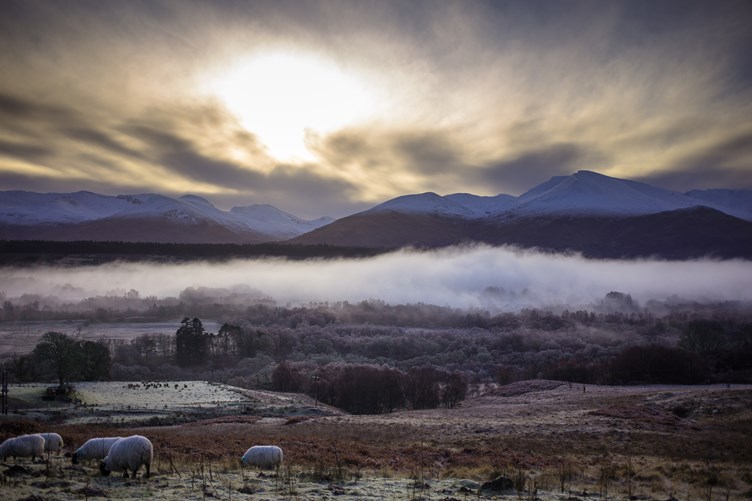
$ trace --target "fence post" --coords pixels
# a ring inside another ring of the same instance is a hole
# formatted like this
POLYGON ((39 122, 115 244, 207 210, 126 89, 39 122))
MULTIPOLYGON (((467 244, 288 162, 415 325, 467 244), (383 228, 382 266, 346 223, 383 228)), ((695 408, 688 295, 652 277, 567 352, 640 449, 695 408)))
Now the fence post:
POLYGON ((2 371, 1 388, 1 395, 2 393, 0 410, 2 414, 7 415, 8 411, 8 373, 7 369, 2 371))

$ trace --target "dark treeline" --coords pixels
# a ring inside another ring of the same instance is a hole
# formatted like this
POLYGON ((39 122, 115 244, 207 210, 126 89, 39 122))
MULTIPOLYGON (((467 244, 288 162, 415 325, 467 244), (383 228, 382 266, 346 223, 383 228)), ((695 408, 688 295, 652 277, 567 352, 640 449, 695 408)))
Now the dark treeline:
MULTIPOLYGON (((400 408, 419 408, 456 405, 477 384, 505 384, 520 380, 540 378, 597 384, 628 384, 661 383, 688 384, 723 382, 752 383, 752 318, 727 305, 698 311, 679 310, 660 317, 642 312, 617 312, 611 304, 601 312, 581 311, 556 313, 534 310, 494 315, 484 311, 471 312, 420 304, 395 306, 376 301, 355 304, 343 303, 287 308, 257 303, 225 321, 216 333, 206 331, 199 317, 185 317, 174 332, 139 336, 130 340, 102 341, 111 360, 109 376, 119 380, 177 379, 203 378, 244 387, 305 392, 327 403, 355 412, 387 412, 400 408)), ((17 378, 32 376, 17 370, 18 358, 7 364, 17 378)), ((606 299, 623 301, 629 298, 612 294, 606 299)))
POLYGON ((88 381, 109 380, 112 361, 110 351, 107 345, 102 343, 84 340, 76 340, 62 333, 56 332, 46 332, 31 354, 11 358, 3 367, 10 371, 16 381, 22 382, 31 381, 55 381, 59 392, 64 393, 69 382, 76 381, 88 381))
POLYGON ((222 261, 238 258, 285 257, 290 259, 333 258, 347 257, 353 258, 374 256, 387 251, 377 249, 333 246, 329 245, 307 245, 275 243, 251 244, 193 244, 141 242, 89 241, 52 241, 30 240, 16 241, 0 240, 0 266, 28 266, 42 264, 93 265, 116 261, 188 262, 197 260, 222 261))

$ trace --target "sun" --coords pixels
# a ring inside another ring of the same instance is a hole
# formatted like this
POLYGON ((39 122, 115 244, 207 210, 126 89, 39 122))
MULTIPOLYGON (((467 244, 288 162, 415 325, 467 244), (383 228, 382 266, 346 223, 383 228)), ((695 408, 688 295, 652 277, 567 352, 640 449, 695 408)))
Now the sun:
POLYGON ((235 63, 226 72, 221 72, 212 79, 211 90, 240 121, 244 127, 255 134, 275 159, 283 161, 306 161, 312 159, 312 154, 306 147, 305 138, 308 133, 325 134, 367 118, 375 112, 375 98, 367 83, 351 73, 346 72, 333 62, 311 55, 303 55, 288 53, 269 53, 254 55, 235 63))

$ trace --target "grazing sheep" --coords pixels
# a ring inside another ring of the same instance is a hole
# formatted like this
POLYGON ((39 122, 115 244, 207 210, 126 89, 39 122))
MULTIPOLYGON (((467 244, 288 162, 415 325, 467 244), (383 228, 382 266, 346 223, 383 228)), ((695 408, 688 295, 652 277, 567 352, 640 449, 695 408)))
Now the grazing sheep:
POLYGON ((274 469, 278 470, 283 460, 283 451, 279 446, 266 445, 264 446, 253 446, 247 450, 241 458, 241 462, 245 465, 254 466, 263 469, 274 469))
POLYGON ((4 462, 10 456, 15 460, 20 457, 29 457, 33 460, 37 457, 43 458, 44 454, 45 439, 38 435, 22 435, 22 436, 6 439, 0 446, 0 457, 4 462))
POLYGON ((146 468, 145 478, 150 476, 150 465, 153 459, 153 444, 146 438, 139 435, 134 435, 116 441, 110 448, 107 456, 100 463, 100 470, 103 476, 107 476, 113 471, 124 471, 124 478, 127 478, 129 469, 133 472, 132 478, 136 478, 137 471, 141 464, 145 464, 146 468))
POLYGON ((81 460, 94 460, 92 459, 102 460, 107 456, 111 447, 116 441, 121 439, 123 437, 102 437, 90 439, 74 452, 72 456, 72 464, 77 464, 81 460))
POLYGON ((45 440, 44 449, 45 452, 60 452, 64 446, 64 442, 62 438, 59 434, 55 433, 48 432, 46 433, 38 433, 37 435, 41 436, 45 440))

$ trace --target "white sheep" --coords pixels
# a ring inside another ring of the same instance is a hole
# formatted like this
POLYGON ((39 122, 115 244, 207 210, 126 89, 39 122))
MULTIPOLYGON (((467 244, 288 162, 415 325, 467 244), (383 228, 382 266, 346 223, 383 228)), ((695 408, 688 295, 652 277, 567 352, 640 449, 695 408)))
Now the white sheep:
POLYGON ((64 442, 62 437, 56 433, 47 432, 45 433, 38 433, 37 435, 41 436, 45 440, 44 451, 47 452, 60 452, 64 446, 64 442))
POLYGON ((136 473, 141 464, 145 464, 146 468, 145 478, 150 476, 150 466, 153 459, 153 446, 150 440, 140 435, 134 435, 129 437, 119 439, 113 443, 106 457, 100 463, 100 470, 103 476, 107 476, 113 471, 123 471, 126 479, 128 476, 128 470, 132 471, 132 478, 136 479, 136 473))
POLYGON ((263 446, 253 446, 247 450, 241 458, 242 464, 252 466, 263 469, 274 469, 279 470, 283 460, 283 452, 280 447, 271 445, 265 445, 263 446))
POLYGON ((111 447, 116 441, 121 439, 123 437, 101 437, 97 438, 93 438, 88 440, 72 454, 72 464, 77 464, 81 460, 103 460, 108 454, 111 447))
POLYGON ((44 458, 44 438, 38 435, 22 435, 22 436, 6 439, 0 446, 0 456, 4 462, 10 456, 15 460, 20 457, 31 457, 32 461, 37 457, 44 458))

